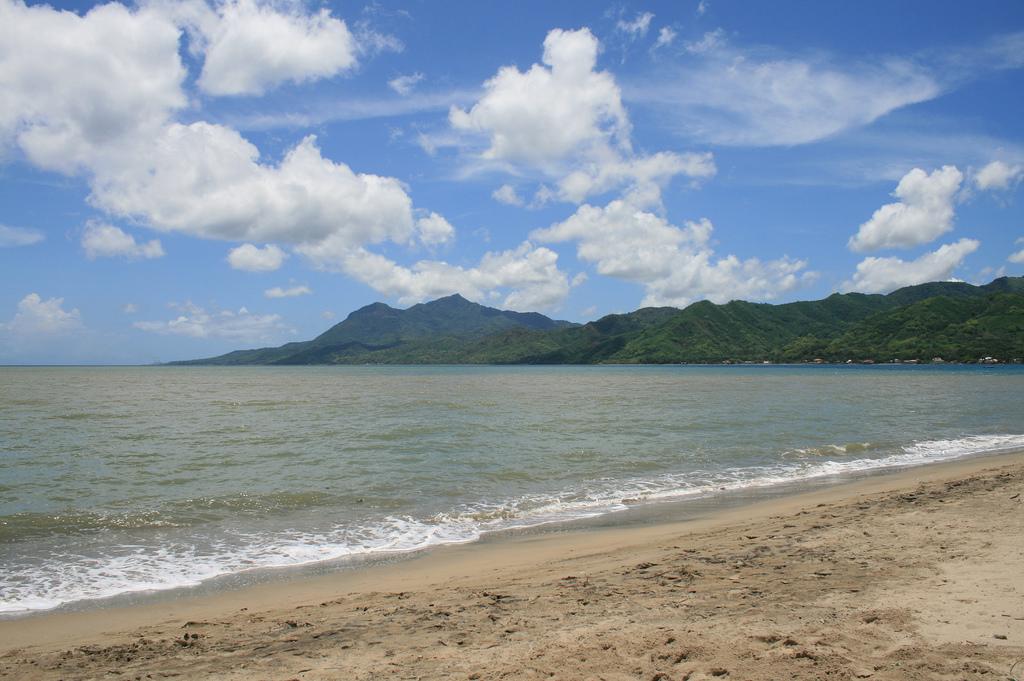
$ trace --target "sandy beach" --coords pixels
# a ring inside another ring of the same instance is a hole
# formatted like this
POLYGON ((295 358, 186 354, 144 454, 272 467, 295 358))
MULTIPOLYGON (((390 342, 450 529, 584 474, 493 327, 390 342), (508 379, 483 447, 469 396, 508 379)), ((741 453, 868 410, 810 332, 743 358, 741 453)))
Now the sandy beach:
POLYGON ((0 679, 190 678, 257 679, 674 679, 1024 679, 1024 453, 917 468, 726 509, 696 520, 635 527, 544 532, 449 548, 393 564, 138 606, 37 616, 0 622, 0 679))

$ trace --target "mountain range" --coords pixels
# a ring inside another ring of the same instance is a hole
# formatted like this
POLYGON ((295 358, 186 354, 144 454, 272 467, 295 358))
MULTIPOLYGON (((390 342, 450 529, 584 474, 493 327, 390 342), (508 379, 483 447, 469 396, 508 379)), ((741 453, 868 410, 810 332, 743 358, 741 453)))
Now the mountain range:
POLYGON ((612 314, 582 325, 548 318, 542 314, 505 311, 474 303, 457 294, 400 310, 379 302, 360 308, 316 338, 277 347, 235 351, 217 357, 173 363, 178 364, 235 365, 370 364, 543 364, 764 362, 933 360, 972 362, 990 356, 1007 362, 1024 357, 1024 277, 1003 277, 981 287, 961 282, 935 282, 903 288, 888 294, 837 293, 823 299, 774 305, 736 301, 721 305, 702 300, 685 308, 651 307, 624 314, 612 314))

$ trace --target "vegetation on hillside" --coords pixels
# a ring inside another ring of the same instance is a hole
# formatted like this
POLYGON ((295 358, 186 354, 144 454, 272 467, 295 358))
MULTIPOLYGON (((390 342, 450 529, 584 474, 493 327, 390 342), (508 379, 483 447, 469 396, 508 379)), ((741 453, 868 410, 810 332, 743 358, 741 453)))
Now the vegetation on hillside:
POLYGON ((901 289, 887 295, 834 294, 822 300, 773 305, 734 301, 721 306, 704 300, 684 308, 644 308, 631 313, 610 315, 581 326, 553 320, 539 314, 507 312, 475 304, 456 295, 401 310, 379 303, 362 308, 312 341, 231 353, 191 364, 352 364, 375 363, 408 364, 465 363, 528 364, 794 362, 821 360, 829 362, 906 360, 968 362, 991 356, 1006 362, 1024 357, 1024 278, 1003 278, 981 287, 959 282, 937 282, 901 289))

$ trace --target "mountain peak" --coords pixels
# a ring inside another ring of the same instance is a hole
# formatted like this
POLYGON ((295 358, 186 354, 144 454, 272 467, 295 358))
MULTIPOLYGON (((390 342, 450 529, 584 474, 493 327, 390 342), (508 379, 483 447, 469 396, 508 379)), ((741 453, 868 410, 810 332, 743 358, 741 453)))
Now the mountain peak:
POLYGON ((352 312, 347 316, 350 318, 374 314, 393 312, 399 311, 382 302, 374 302, 352 312))
POLYGON ((463 305, 467 304, 476 305, 476 304, 462 296, 460 293, 455 293, 422 304, 432 306, 459 304, 457 305, 463 305))

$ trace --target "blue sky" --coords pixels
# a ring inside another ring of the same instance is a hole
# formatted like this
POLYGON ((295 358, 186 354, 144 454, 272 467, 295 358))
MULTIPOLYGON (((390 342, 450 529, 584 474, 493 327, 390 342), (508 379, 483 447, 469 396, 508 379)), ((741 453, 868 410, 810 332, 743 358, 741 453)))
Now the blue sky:
POLYGON ((699 299, 784 302, 844 291, 886 292, 904 285, 944 278, 984 283, 999 275, 1024 275, 1024 138, 1024 5, 1016 2, 733 3, 722 0, 654 3, 302 2, 295 0, 158 0, 127 4, 0 2, 0 363, 139 363, 188 358, 312 337, 360 306, 380 299, 399 307, 457 292, 482 303, 581 321, 646 305, 684 306, 699 299))

